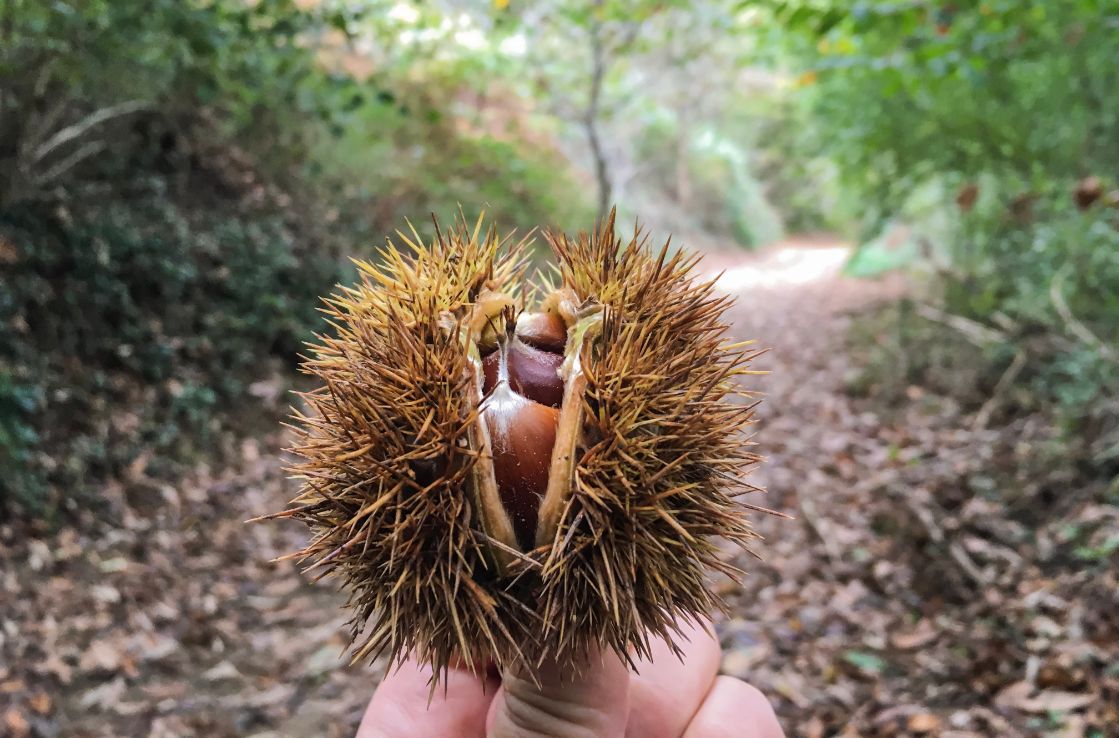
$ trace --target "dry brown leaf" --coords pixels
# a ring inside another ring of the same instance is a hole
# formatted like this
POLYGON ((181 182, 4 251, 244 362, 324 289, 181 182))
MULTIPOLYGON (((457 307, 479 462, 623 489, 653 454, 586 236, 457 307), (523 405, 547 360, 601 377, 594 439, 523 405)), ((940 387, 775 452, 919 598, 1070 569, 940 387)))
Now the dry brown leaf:
POLYGON ((1029 682, 1021 681, 1006 687, 996 698, 997 705, 1033 714, 1045 714, 1053 711, 1060 712, 1076 710, 1088 706, 1098 699, 1096 695, 1056 690, 1048 690, 1035 693, 1035 689, 1029 682))
POLYGON ((208 681, 215 681, 239 678, 241 675, 235 665, 227 660, 221 662, 203 673, 202 678, 208 681))
POLYGON ((275 402, 282 394, 284 390, 284 384, 281 377, 276 376, 269 379, 255 382, 249 385, 248 390, 249 394, 267 402, 275 402))
POLYGON ((1045 713, 1053 711, 1057 712, 1076 710, 1087 706, 1098 700, 1097 695, 1060 691, 1047 691, 1041 693, 1034 699, 1029 702, 1023 709, 1030 708, 1030 712, 1045 713))
POLYGON ((809 706, 811 702, 805 695, 802 689, 803 685, 803 679, 798 676, 787 671, 778 676, 774 683, 774 686, 779 694, 803 709, 809 706))
POLYGON ((34 694, 29 700, 29 704, 35 712, 41 715, 46 715, 50 712, 52 705, 51 697, 45 692, 40 691, 34 694))
POLYGON ((920 648, 935 641, 939 634, 931 622, 927 619, 921 619, 913 630, 907 633, 899 633, 891 636, 891 645, 900 650, 910 650, 920 648))
POLYGON ((4 236, 0 236, 0 264, 9 265, 17 263, 20 259, 20 253, 14 242, 4 236))
POLYGON ((20 679, 10 679, 0 683, 0 693, 6 693, 8 694, 21 692, 26 689, 26 684, 20 679))
POLYGON ((256 708, 262 708, 276 705, 286 702, 292 698, 296 691, 294 686, 287 684, 276 684, 266 689, 252 693, 243 694, 223 700, 223 705, 240 707, 249 706, 256 708))
POLYGON ((97 565, 100 571, 107 574, 122 572, 129 568, 133 564, 124 557, 114 557, 102 561, 97 565))
POLYGON ((97 601, 107 604, 115 604, 121 600, 121 595, 118 589, 109 585, 95 585, 89 591, 97 601))
MULTIPOLYGON (((149 464, 153 456, 153 449, 144 449, 127 465, 125 472, 125 478, 130 481, 135 482, 144 479, 149 464)), ((130 413, 128 418, 122 422, 122 425, 129 426, 139 425, 139 421, 134 414, 130 413)))
POLYGON ((116 646, 105 640, 94 640, 88 647, 81 657, 79 667, 83 672, 102 671, 115 671, 120 668, 122 655, 121 650, 116 646))
POLYGON ((802 726, 802 731, 805 738, 822 738, 825 734, 825 727, 823 722, 817 716, 813 716, 807 723, 802 726))
POLYGON ((4 714, 4 726, 8 731, 4 734, 15 738, 23 738, 30 735, 30 725, 23 713, 14 707, 10 707, 4 714))
POLYGON ((935 732, 941 729, 941 720, 935 715, 931 713, 917 713, 909 717, 907 721, 907 730, 921 735, 935 732))
POLYGON ((159 633, 141 633, 130 639, 128 646, 130 651, 137 656, 140 661, 145 662, 160 661, 175 653, 179 648, 179 642, 175 639, 159 633))
POLYGON ((86 692, 82 697, 79 703, 81 707, 107 709, 119 703, 126 689, 126 684, 122 676, 86 692))
POLYGON ((721 669, 722 673, 741 678, 747 678, 754 667, 764 661, 769 654, 770 650, 767 644, 760 643, 753 646, 734 648, 727 651, 723 657, 721 669))
POLYGON ((50 674, 56 677, 62 685, 67 685, 71 682, 73 674, 72 668, 57 653, 49 653, 39 666, 38 673, 45 674, 50 674))

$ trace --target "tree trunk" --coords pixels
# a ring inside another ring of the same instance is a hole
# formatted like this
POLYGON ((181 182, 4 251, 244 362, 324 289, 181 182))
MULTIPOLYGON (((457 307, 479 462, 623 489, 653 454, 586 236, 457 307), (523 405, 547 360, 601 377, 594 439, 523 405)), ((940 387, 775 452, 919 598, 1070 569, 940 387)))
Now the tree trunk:
MULTIPOLYGON (((597 215, 600 220, 609 212, 612 188, 605 156, 598 130, 598 121, 606 62, 604 45, 601 30, 601 22, 595 15, 590 24, 590 36, 592 57, 591 82, 589 98, 583 123, 593 159, 597 184, 597 215)), ((594 4, 597 9, 601 4, 600 0, 594 4)))

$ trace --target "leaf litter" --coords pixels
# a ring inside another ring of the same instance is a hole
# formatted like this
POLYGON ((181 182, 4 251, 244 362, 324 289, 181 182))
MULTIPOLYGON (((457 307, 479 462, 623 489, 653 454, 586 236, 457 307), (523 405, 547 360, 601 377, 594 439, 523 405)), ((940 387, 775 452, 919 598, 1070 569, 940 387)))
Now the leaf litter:
MULTIPOLYGON (((953 400, 913 386, 901 407, 884 408, 846 394, 843 383, 858 367, 843 339, 854 316, 900 294, 898 280, 854 281, 829 273, 808 281, 764 279, 767 254, 709 256, 711 270, 745 264, 760 276, 739 294, 735 333, 772 347, 755 387, 765 393, 757 439, 767 459, 753 480, 768 489, 766 504, 797 519, 758 518, 764 559, 737 562, 749 572, 741 587, 719 583, 731 613, 715 622, 725 649, 724 671, 752 682, 774 702, 788 736, 832 736, 1047 736, 1077 738, 1119 736, 1119 576, 1116 565, 1119 518, 1115 492, 1083 485, 1071 470, 1043 463, 1038 451, 1057 442, 1057 429, 1032 416, 1002 427, 975 423, 953 400)), ((221 470, 202 465, 176 484, 153 488, 141 475, 106 486, 110 519, 87 517, 52 532, 13 522, 0 527, 0 734, 15 736, 351 736, 385 665, 352 668, 345 657, 343 597, 328 583, 313 584, 290 562, 272 563, 272 558, 299 547, 305 534, 297 524, 244 525, 244 520, 281 505, 295 493, 279 458, 286 439, 278 432, 240 442, 241 461, 221 470), (138 495, 158 496, 159 504, 132 504, 138 495)), ((273 399, 279 393, 261 384, 255 394, 273 399)))

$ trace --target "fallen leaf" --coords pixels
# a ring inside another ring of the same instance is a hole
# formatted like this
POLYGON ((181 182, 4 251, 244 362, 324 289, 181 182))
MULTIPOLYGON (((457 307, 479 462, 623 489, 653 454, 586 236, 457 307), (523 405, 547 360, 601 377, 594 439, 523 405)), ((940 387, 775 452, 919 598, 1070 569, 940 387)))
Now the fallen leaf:
MULTIPOLYGON (((125 478, 133 482, 142 480, 153 455, 152 449, 145 449, 138 454, 128 465, 125 472, 125 478)), ((128 413, 129 417, 120 424, 125 427, 134 427, 140 424, 132 413, 128 413)))
POLYGON ((911 650, 920 648, 933 642, 938 636, 938 632, 928 619, 922 619, 911 632, 892 635, 890 640, 892 645, 899 650, 911 650))
POLYGON ((340 660, 340 654, 342 650, 335 644, 329 644, 323 646, 308 657, 305 666, 305 672, 309 675, 318 675, 327 673, 338 667, 340 660))
POLYGON ((777 678, 774 683, 775 690, 784 697, 803 709, 808 707, 811 703, 808 697, 804 694, 802 680, 800 676, 786 672, 777 678))
POLYGON ((179 650, 179 642, 171 637, 155 633, 144 633, 136 636, 129 642, 129 650, 133 653, 143 662, 152 662, 162 660, 179 650))
POLYGON ((931 713, 918 713, 910 716, 907 722, 907 729, 911 732, 919 734, 925 734, 937 731, 941 728, 941 720, 935 715, 931 713))
POLYGON ((81 657, 79 667, 83 672, 114 671, 120 668, 122 654, 118 648, 103 640, 94 640, 88 647, 81 657))
POLYGON ((39 673, 50 674, 54 676, 64 685, 68 685, 72 679, 72 668, 57 654, 50 652, 40 665, 39 673))
POLYGON ((978 200, 979 192, 978 186, 974 183, 969 183, 961 188, 956 195, 956 203, 963 212, 970 212, 978 200))
POLYGON ((280 683, 262 691, 246 694, 235 695, 223 700, 223 704, 231 706, 262 708, 286 702, 292 698, 296 691, 294 686, 280 683))
POLYGON ((105 573, 115 573, 125 571, 129 566, 129 561, 122 557, 115 557, 100 562, 99 569, 105 573))
POLYGON ((41 571, 53 561, 53 557, 51 549, 48 544, 41 540, 33 539, 28 542, 28 565, 32 571, 41 571))
POLYGON ((93 597, 100 602, 107 604, 115 604, 121 600, 121 594, 117 589, 109 585, 94 585, 90 591, 93 597))
POLYGON ((120 702, 126 688, 124 677, 118 677, 113 680, 88 691, 83 695, 80 701, 80 705, 85 708, 94 708, 107 709, 120 702))
POLYGON ((203 673, 202 677, 208 681, 219 681, 225 679, 235 679, 242 675, 238 670, 230 661, 226 660, 221 662, 215 666, 203 673))
POLYGON ((37 692, 30 698, 29 703, 33 710, 40 715, 45 715, 50 712, 52 705, 51 697, 46 692, 37 692))
POLYGON ((14 738, 22 738, 30 734, 30 725, 23 713, 12 706, 4 714, 4 724, 7 730, 6 734, 14 738))
POLYGON ((251 396, 270 402, 275 402, 284 391, 284 385, 281 377, 275 377, 268 379, 255 382, 249 385, 248 391, 251 396))
POLYGON ((804 734, 806 738, 823 738, 825 734, 825 727, 823 723, 819 718, 814 716, 809 721, 803 728, 804 734))
POLYGON ((3 236, 0 236, 0 264, 9 265, 17 263, 20 259, 20 253, 14 242, 3 236))
POLYGON ((844 653, 843 656, 844 660, 856 667, 861 671, 873 674, 878 674, 885 670, 887 664, 883 659, 872 653, 851 650, 844 653))
POLYGON ((1036 693, 1032 684, 1022 681, 1011 685, 998 694, 995 701, 997 705, 1033 714, 1045 714, 1051 712, 1062 712, 1076 710, 1087 706, 1098 700, 1096 695, 1056 690, 1047 690, 1036 693))
POLYGON ((724 655, 721 669, 722 673, 740 678, 746 678, 755 667, 766 659, 770 651, 766 644, 758 644, 751 646, 735 648, 727 651, 724 655))

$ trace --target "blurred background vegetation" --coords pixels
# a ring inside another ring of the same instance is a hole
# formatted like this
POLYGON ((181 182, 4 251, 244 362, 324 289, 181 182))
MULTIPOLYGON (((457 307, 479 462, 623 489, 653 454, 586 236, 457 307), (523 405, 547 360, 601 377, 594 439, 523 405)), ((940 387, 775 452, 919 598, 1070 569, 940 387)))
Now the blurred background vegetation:
POLYGON ((443 218, 484 208, 501 227, 586 229, 608 204, 686 242, 757 249, 793 233, 832 231, 858 244, 848 270, 866 277, 905 267, 914 278, 912 295, 865 327, 866 369, 850 388, 889 400, 913 382, 940 383, 977 408, 999 396, 998 415, 1044 410, 1065 428, 1068 454, 1095 475, 1119 472, 1119 71, 1119 4, 1116 0, 988 1, 706 0, 466 3, 356 0, 0 0, 0 468, 0 508, 50 520, 97 506, 96 484, 141 463, 150 475, 170 474, 201 451, 222 453, 290 383, 301 343, 318 325, 317 298, 351 273, 346 256, 366 256, 408 217, 424 229, 431 211, 443 218))

